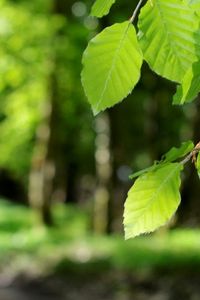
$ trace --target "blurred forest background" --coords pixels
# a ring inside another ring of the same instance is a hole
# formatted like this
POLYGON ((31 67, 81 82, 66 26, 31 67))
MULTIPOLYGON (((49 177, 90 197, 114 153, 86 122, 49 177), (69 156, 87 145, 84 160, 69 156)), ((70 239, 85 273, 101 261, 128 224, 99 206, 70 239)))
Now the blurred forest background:
POLYGON ((71 0, 0 0, 0 166, 0 300, 47 299, 91 300, 106 299, 125 300, 200 299, 200 279, 197 267, 200 263, 200 209, 199 204, 200 184, 193 166, 189 166, 184 175, 184 183, 182 187, 182 203, 177 214, 167 228, 161 229, 157 233, 126 242, 123 239, 123 205, 132 182, 128 177, 132 172, 148 166, 158 159, 172 146, 179 146, 181 142, 191 138, 196 144, 200 138, 200 100, 182 107, 171 106, 172 96, 175 91, 175 85, 157 76, 150 71, 147 65, 143 65, 141 80, 132 94, 120 104, 94 117, 84 95, 80 79, 82 54, 89 40, 106 26, 129 18, 138 1, 118 1, 112 9, 111 14, 100 21, 89 16, 92 0, 79 1, 71 0))

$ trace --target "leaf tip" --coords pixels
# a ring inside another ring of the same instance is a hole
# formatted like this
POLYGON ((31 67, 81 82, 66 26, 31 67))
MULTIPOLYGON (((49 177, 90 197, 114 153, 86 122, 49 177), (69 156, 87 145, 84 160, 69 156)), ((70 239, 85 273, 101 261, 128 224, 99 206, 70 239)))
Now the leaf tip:
POLYGON ((92 110, 94 117, 97 116, 100 111, 93 107, 92 106, 92 110))
POLYGON ((183 96, 183 93, 182 86, 178 86, 177 89, 177 90, 174 96, 173 95, 173 100, 172 104, 175 105, 180 105, 184 104, 185 100, 183 96))

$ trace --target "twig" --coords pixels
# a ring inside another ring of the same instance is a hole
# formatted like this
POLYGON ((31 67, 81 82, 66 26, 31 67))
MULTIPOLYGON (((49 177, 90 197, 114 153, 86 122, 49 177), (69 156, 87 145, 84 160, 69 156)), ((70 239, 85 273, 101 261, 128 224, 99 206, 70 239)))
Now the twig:
POLYGON ((135 9, 131 18, 130 19, 130 23, 133 23, 135 19, 139 9, 140 9, 141 6, 144 0, 140 0, 137 5, 135 9))
POLYGON ((192 158, 194 162, 195 160, 195 158, 196 154, 200 152, 200 142, 198 142, 192 151, 181 161, 179 162, 184 165, 186 163, 192 158))

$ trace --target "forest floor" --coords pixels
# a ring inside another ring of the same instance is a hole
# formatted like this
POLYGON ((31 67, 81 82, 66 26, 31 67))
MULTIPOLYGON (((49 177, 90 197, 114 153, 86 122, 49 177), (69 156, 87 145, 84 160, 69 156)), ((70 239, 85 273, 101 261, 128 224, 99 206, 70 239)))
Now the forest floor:
POLYGON ((69 273, 62 276, 58 275, 53 275, 46 277, 29 278, 23 274, 19 275, 8 285, 0 288, 0 299, 3 300, 85 300, 169 300, 196 300, 200 299, 200 274, 188 272, 186 270, 183 272, 165 272, 165 270, 160 271, 148 272, 149 274, 111 270, 103 273, 96 273, 91 276, 86 273, 79 277, 79 275, 74 276, 69 273))
POLYGON ((170 231, 162 231, 155 234, 124 242, 122 236, 95 236, 88 232, 88 221, 86 215, 78 210, 70 207, 59 207, 55 209, 55 215, 57 222, 57 227, 52 229, 46 229, 39 224, 36 215, 25 207, 15 206, 3 201, 0 204, 0 300, 95 300, 200 300, 200 230, 182 229, 170 231))

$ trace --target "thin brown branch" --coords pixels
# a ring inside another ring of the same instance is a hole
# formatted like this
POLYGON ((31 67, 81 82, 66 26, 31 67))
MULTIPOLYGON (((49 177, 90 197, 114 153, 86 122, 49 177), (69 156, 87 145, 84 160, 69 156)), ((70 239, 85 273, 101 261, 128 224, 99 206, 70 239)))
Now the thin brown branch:
POLYGON ((140 0, 137 5, 135 9, 131 18, 130 19, 130 23, 133 23, 141 6, 144 0, 140 0))
POLYGON ((200 152, 200 142, 198 142, 192 151, 183 159, 180 163, 184 165, 186 163, 187 163, 191 158, 194 163, 196 159, 196 154, 200 152))

